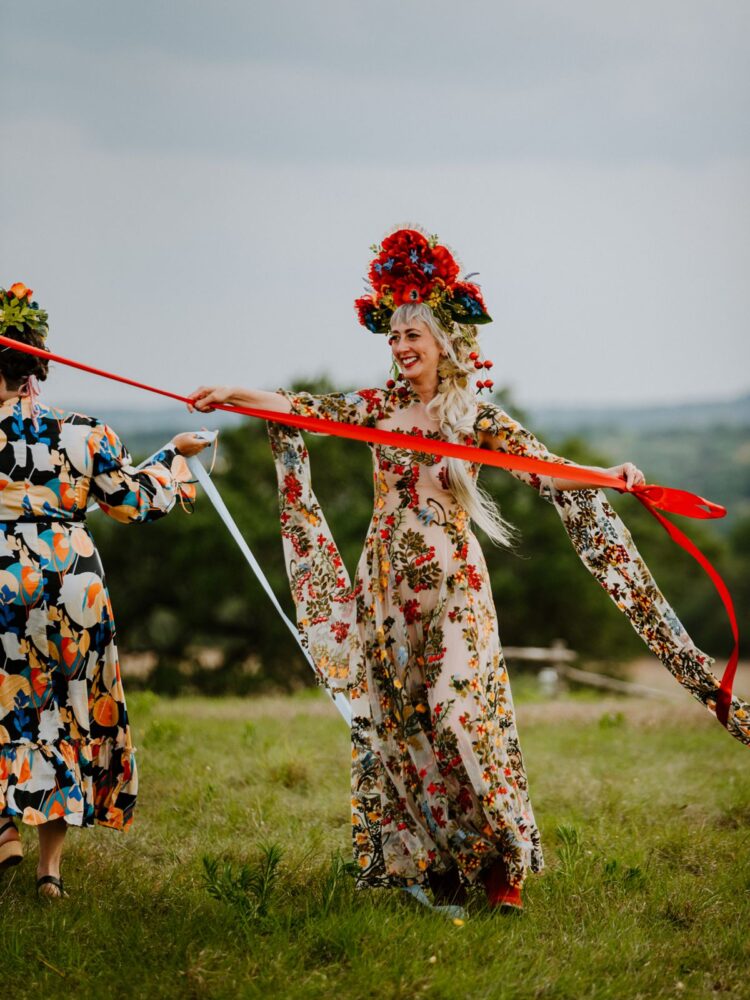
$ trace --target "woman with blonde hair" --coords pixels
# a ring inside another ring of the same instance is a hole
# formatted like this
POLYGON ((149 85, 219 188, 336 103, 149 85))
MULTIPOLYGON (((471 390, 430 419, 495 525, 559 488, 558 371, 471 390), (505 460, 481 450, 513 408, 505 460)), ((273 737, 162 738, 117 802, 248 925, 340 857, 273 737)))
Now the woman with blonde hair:
MULTIPOLYGON (((125 524, 152 522, 170 511, 179 497, 192 498, 182 457, 196 454, 208 444, 194 433, 181 434, 138 470, 114 431, 95 418, 46 406, 38 399, 38 381, 47 378, 48 361, 4 346, 0 351, 0 870, 20 863, 24 852, 15 821, 38 828, 37 890, 42 897, 59 898, 65 894, 59 870, 67 827, 106 826, 125 831, 132 822, 137 790, 137 774, 115 640, 115 627, 101 562, 85 521, 88 504, 94 500, 107 515, 125 524)), ((18 282, 0 293, 0 334, 36 348, 45 348, 47 313, 40 309, 26 286, 18 282)))
MULTIPOLYGON (((468 884, 480 882, 491 907, 521 909, 521 888, 528 872, 541 870, 543 863, 538 829, 533 814, 487 568, 472 521, 498 545, 507 545, 513 533, 490 498, 477 485, 478 466, 385 444, 374 443, 374 513, 352 586, 312 489, 306 451, 300 433, 270 425, 278 476, 285 555, 298 621, 322 683, 348 695, 352 716, 352 831, 359 886, 431 886, 436 903, 462 903, 468 884)), ((469 380, 479 374, 478 389, 491 388, 490 361, 481 358, 477 327, 490 321, 478 286, 460 278, 455 256, 435 238, 412 228, 394 231, 377 247, 368 274, 373 291, 356 302, 361 325, 387 338, 395 371, 384 387, 321 395, 203 385, 191 394, 192 406, 202 412, 224 403, 358 424, 377 432, 393 431, 562 462, 498 406, 477 397, 469 380)), ((563 468, 548 477, 512 472, 555 504, 580 556, 660 657, 680 679, 701 677, 702 691, 711 690, 705 655, 696 650, 656 587, 621 521, 590 483, 567 479, 563 468)), ((645 481, 635 465, 627 463, 604 470, 628 487, 645 481)))

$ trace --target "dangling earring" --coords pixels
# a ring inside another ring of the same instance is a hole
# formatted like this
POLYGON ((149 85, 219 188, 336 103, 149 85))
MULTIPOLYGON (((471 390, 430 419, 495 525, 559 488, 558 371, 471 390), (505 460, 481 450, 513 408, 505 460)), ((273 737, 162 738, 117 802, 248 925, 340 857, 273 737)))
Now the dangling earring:
MULTIPOLYGON (((478 371, 486 369, 487 371, 493 367, 493 362, 489 359, 484 361, 480 360, 480 356, 478 352, 474 351, 469 354, 469 360, 473 362, 474 368, 478 371)), ((477 392, 480 393, 485 389, 491 390, 495 384, 492 379, 478 380, 476 383, 477 392)))
POLYGON ((389 389, 394 389, 396 386, 396 381, 402 377, 402 374, 399 369, 395 359, 393 357, 390 372, 391 370, 391 376, 387 381, 385 386, 389 389))

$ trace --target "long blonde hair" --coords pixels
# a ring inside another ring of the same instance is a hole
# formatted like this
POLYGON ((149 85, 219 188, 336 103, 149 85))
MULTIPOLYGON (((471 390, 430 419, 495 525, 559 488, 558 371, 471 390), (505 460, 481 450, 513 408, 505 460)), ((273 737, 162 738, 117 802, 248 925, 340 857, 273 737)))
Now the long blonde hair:
MULTIPOLYGON (((454 325, 451 332, 444 329, 429 306, 423 303, 407 303, 395 308, 390 324, 410 323, 416 320, 423 322, 432 334, 445 357, 439 364, 439 390, 426 407, 427 413, 438 422, 440 431, 447 440, 462 443, 465 437, 473 435, 477 412, 476 399, 469 386, 469 378, 474 372, 473 363, 468 356, 476 339, 476 328, 454 325)), ((448 457, 447 461, 451 490, 457 502, 464 508, 471 519, 498 545, 510 547, 515 535, 515 528, 504 520, 496 503, 469 472, 465 461, 448 457)))

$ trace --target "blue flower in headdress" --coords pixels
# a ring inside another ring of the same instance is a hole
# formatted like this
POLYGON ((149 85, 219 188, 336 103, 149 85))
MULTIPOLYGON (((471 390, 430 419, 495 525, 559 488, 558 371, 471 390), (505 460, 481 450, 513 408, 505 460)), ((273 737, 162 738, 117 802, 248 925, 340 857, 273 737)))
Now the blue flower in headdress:
POLYGON ((432 275, 435 270, 435 265, 429 262, 423 262, 422 267, 423 272, 428 275, 432 275))
POLYGON ((390 271, 393 267, 396 259, 390 256, 383 266, 386 269, 390 271))
POLYGON ((417 263, 419 258, 418 253, 416 249, 411 249, 410 252, 410 259, 412 263, 417 263))
POLYGON ((476 299, 474 299, 467 295, 465 295, 460 298, 462 303, 471 315, 483 315, 483 310, 476 299))

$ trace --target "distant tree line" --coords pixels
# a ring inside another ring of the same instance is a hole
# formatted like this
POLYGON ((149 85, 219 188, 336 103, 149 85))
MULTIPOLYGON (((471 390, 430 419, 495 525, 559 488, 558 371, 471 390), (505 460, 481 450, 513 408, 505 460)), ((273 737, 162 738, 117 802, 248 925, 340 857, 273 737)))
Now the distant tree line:
MULTIPOLYGON (((179 512, 145 529, 131 530, 95 515, 90 522, 102 554, 115 609, 121 650, 154 653, 156 660, 146 683, 157 690, 175 693, 190 687, 207 693, 246 692, 271 688, 291 689, 312 682, 312 673, 208 501, 200 494, 195 512, 188 517, 179 512)), ((520 542, 514 552, 497 549, 486 540, 484 546, 499 617, 501 640, 507 645, 546 645, 560 637, 587 659, 609 670, 646 651, 640 640, 578 560, 555 511, 532 490, 498 469, 483 472, 483 484, 499 503, 504 516, 520 530, 520 542)), ((214 480, 282 602, 293 618, 280 541, 276 480, 264 423, 250 421, 222 434, 214 480)), ((731 646, 729 629, 720 600, 700 567, 670 541, 661 527, 632 497, 613 497, 648 564, 697 644, 720 662, 731 646)), ((372 511, 372 469, 368 447, 333 437, 307 436, 315 489, 350 572, 356 567, 372 511)), ((737 522, 728 538, 696 520, 681 525, 725 576, 741 614, 750 597, 750 517, 737 522)), ((607 465, 630 457, 596 454, 578 438, 546 443, 557 453, 584 464, 607 465)), ((329 384, 306 385, 311 391, 330 391, 329 384)), ((509 410, 523 420, 523 415, 505 400, 509 410)))

